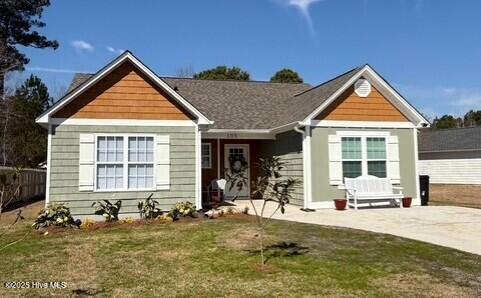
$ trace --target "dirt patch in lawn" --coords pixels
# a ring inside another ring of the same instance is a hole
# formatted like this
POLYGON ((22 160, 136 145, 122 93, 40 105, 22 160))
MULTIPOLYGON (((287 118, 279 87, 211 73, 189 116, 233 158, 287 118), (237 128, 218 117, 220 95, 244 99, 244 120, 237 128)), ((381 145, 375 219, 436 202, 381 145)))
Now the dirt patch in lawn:
POLYGON ((416 273, 414 274, 393 274, 375 281, 380 287, 386 289, 386 294, 395 295, 399 297, 460 297, 458 298, 467 297, 477 297, 478 293, 473 289, 453 284, 447 283, 444 281, 439 280, 428 274, 416 273))
MULTIPOLYGON (((223 233, 217 240, 219 244, 228 248, 239 250, 246 250, 256 248, 258 247, 259 235, 259 230, 255 227, 244 227, 240 228, 235 228, 229 231, 223 233)), ((273 243, 279 239, 271 234, 264 234, 264 242, 266 246, 273 243)))
POLYGON ((45 205, 45 201, 41 200, 43 201, 39 201, 5 212, 1 215, 0 222, 0 227, 3 226, 10 225, 17 216, 18 211, 21 210, 21 214, 25 219, 16 223, 21 226, 23 222, 32 222, 37 216, 40 211, 45 205))
POLYGON ((467 207, 481 208, 481 185, 463 185, 441 184, 430 184, 430 205, 451 205, 467 207))

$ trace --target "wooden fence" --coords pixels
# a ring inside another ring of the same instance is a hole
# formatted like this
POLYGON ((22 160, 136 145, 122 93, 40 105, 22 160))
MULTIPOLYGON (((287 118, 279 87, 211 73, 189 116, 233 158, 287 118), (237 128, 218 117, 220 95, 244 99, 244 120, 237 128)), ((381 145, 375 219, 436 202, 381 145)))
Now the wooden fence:
MULTIPOLYGON (((20 177, 21 191, 19 198, 13 201, 13 200, 9 202, 9 205, 20 202, 27 202, 27 201, 45 196, 46 186, 46 170, 38 169, 22 169, 20 173, 20 177)), ((8 180, 12 179, 14 173, 14 169, 9 167, 0 167, 0 174, 6 174, 8 180)))

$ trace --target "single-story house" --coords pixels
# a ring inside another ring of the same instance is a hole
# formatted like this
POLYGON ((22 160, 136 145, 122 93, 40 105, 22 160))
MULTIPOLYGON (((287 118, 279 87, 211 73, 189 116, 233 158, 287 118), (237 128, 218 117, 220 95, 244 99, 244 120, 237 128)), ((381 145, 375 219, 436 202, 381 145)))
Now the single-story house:
POLYGON ((430 176, 430 183, 437 184, 476 184, 481 185, 481 127, 469 127, 465 128, 445 129, 436 130, 426 129, 420 130, 419 137, 419 170, 421 174, 430 176))
MULTIPOLYGON (((220 81, 183 78, 159 77, 131 53, 127 51, 94 74, 80 74, 75 76, 67 94, 36 120, 48 128, 48 169, 46 202, 66 202, 75 215, 88 215, 93 213, 92 202, 103 199, 123 201, 122 212, 137 212, 137 202, 153 193, 165 211, 177 201, 191 201, 200 208, 204 191, 212 180, 225 177, 226 171, 244 170, 248 180, 256 179, 258 173, 257 162, 261 157, 278 156, 288 163, 282 174, 302 180, 291 203, 306 208, 333 208, 333 198, 344 198, 343 178, 370 175, 390 178, 392 183, 403 187, 405 195, 413 197, 414 204, 419 204, 417 130, 429 122, 369 65, 357 67, 319 85, 249 81, 220 81)), ((225 197, 248 197, 250 193, 249 181, 242 189, 226 187, 225 197)))

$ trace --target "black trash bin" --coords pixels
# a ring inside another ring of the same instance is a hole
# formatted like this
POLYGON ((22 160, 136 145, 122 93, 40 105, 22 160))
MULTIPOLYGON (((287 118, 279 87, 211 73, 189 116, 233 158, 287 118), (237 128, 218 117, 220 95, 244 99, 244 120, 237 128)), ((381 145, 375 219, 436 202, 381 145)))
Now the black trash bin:
POLYGON ((427 206, 429 201, 429 176, 427 175, 420 175, 419 177, 420 187, 421 205, 423 206, 427 206))

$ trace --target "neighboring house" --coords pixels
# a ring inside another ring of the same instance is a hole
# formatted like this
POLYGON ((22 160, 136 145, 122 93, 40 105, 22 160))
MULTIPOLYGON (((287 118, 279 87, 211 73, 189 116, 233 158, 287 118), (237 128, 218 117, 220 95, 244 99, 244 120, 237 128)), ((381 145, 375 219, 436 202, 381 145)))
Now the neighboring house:
POLYGON ((438 130, 422 129, 419 134, 419 168, 420 174, 429 175, 431 183, 438 184, 481 184, 481 127, 470 127, 466 128, 462 128, 438 130))
POLYGON ((225 177, 225 171, 235 171, 247 166, 246 175, 249 181, 240 190, 236 187, 226 190, 227 199, 237 196, 248 197, 250 193, 250 182, 258 176, 257 162, 261 157, 278 156, 288 163, 283 175, 299 179, 302 183, 295 193, 292 204, 312 208, 333 208, 332 199, 344 197, 343 178, 369 174, 392 179, 393 183, 404 187, 404 193, 419 204, 419 190, 417 166, 417 129, 428 124, 427 120, 368 65, 358 67, 315 87, 305 84, 295 84, 260 82, 220 81, 159 77, 129 52, 125 52, 94 75, 76 75, 68 93, 36 120, 48 128, 48 175, 47 202, 66 202, 76 216, 92 214, 91 202, 102 199, 123 200, 122 212, 137 212, 137 202, 153 192, 165 210, 178 201, 191 201, 201 207, 203 192, 212 180, 225 177))

